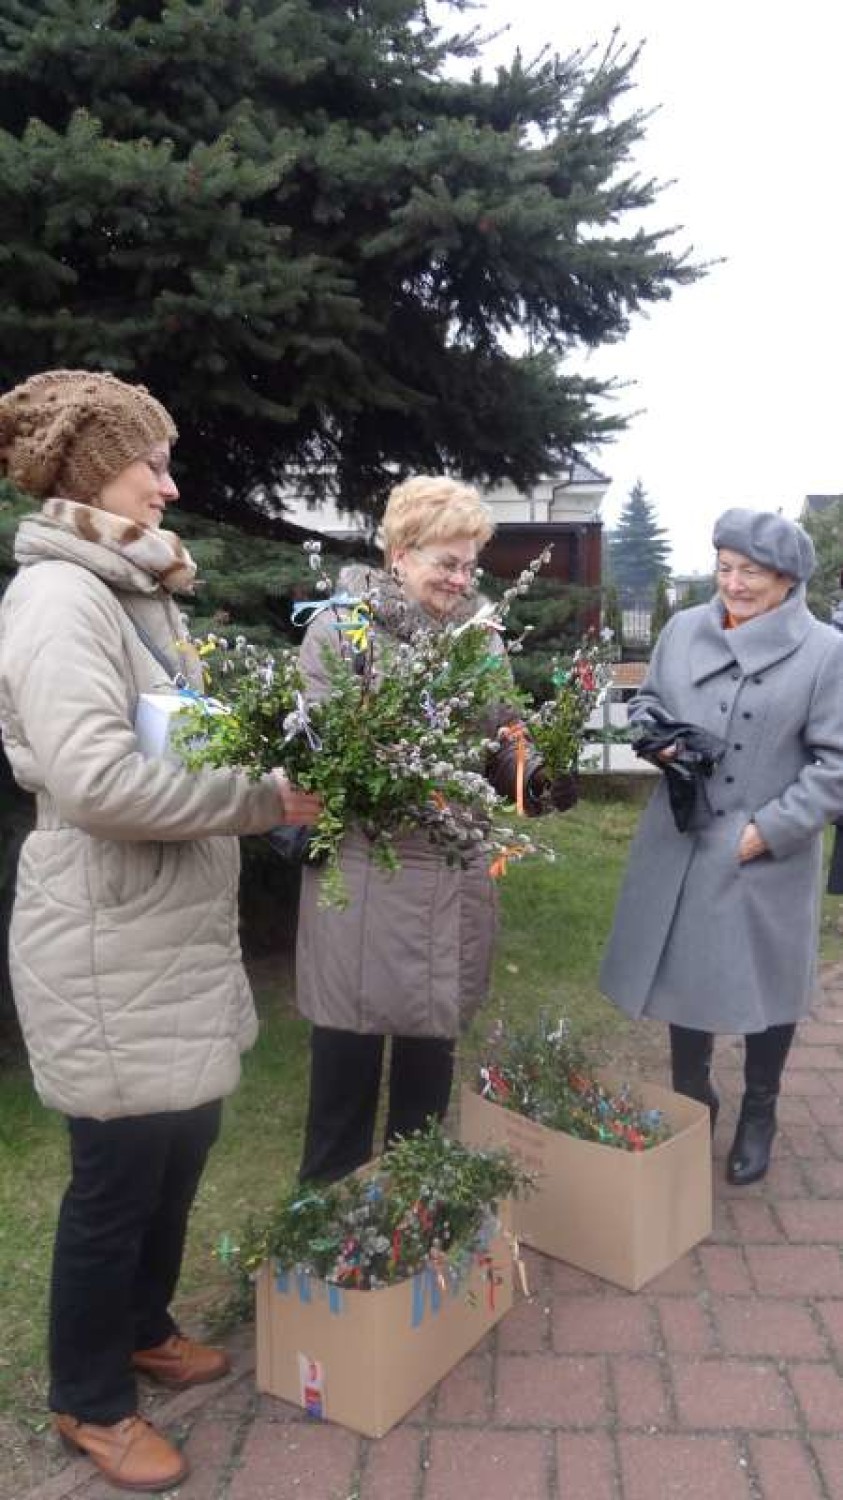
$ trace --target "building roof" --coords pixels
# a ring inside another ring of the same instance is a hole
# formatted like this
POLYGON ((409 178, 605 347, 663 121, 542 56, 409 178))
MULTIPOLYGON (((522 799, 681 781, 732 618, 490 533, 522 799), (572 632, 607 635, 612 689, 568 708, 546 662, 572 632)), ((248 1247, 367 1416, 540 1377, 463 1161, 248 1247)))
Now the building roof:
POLYGON ((579 456, 574 456, 572 471, 571 484, 602 484, 609 485, 611 481, 610 477, 597 470, 579 456))

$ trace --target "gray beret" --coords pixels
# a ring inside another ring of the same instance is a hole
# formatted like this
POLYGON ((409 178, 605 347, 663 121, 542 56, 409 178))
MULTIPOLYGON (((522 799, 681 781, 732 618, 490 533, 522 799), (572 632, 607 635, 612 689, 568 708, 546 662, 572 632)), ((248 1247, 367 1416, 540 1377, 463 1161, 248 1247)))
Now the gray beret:
POLYGON ((714 549, 727 548, 744 555, 761 565, 800 581, 808 581, 816 567, 816 556, 812 539, 799 524, 775 513, 736 507, 724 512, 715 523, 713 535, 714 549))

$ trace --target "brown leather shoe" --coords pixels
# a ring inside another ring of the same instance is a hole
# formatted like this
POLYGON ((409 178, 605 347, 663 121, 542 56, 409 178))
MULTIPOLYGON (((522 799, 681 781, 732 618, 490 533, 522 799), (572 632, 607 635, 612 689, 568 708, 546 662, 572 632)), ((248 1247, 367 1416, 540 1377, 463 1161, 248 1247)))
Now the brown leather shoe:
POLYGON ((154 1348, 134 1352, 131 1363, 137 1371, 170 1388, 181 1389, 214 1381, 226 1375, 231 1367, 229 1356, 224 1350, 200 1344, 176 1333, 154 1348))
POLYGON ((189 1474, 189 1465, 182 1453, 178 1450, 146 1420, 136 1415, 127 1417, 112 1425, 84 1423, 69 1415, 57 1414, 54 1418, 55 1427, 64 1442, 71 1448, 86 1454, 111 1484, 124 1489, 141 1492, 163 1492, 179 1484, 189 1474))

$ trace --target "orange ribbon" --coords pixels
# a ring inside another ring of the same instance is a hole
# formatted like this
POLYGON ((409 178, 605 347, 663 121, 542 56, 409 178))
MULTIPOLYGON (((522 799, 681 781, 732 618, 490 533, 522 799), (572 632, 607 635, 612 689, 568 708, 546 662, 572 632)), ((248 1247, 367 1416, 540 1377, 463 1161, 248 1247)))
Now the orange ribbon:
POLYGON ((522 846, 516 845, 505 847, 490 864, 488 874, 493 879, 497 879, 506 874, 508 863, 510 859, 523 857, 524 851, 522 846))
POLYGON ((501 730, 501 737, 504 741, 509 740, 515 742, 516 760, 516 808, 519 815, 524 815, 525 774, 527 759, 527 736, 524 724, 519 722, 505 727, 501 730))

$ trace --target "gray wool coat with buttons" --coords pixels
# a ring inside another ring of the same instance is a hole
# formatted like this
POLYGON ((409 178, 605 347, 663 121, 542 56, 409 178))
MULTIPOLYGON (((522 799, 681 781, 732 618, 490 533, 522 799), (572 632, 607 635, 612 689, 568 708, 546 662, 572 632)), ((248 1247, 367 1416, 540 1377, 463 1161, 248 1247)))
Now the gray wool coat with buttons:
POLYGON ((676 614, 660 635, 643 688, 630 705, 630 720, 645 723, 651 708, 658 705, 672 718, 695 723, 727 740, 726 756, 704 789, 690 832, 676 831, 663 777, 644 813, 635 838, 601 971, 601 988, 623 1011, 718 1033, 749 1033, 803 1018, 811 1002, 815 977, 823 825, 843 814, 843 637, 809 613, 801 585, 777 609, 725 631, 720 600, 676 614), (754 820, 770 852, 742 865, 737 853, 741 832, 754 820))

